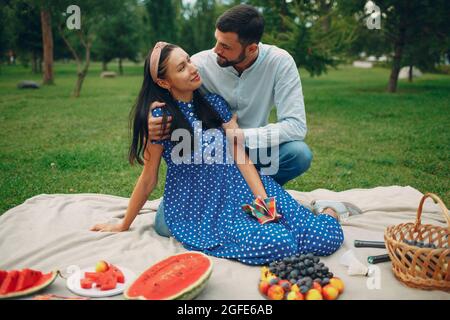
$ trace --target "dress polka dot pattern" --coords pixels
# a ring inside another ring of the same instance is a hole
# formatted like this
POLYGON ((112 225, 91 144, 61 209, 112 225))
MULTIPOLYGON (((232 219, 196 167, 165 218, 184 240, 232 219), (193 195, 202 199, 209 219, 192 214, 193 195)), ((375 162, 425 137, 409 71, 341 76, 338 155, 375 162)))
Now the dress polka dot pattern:
MULTIPOLYGON (((344 238, 342 228, 333 217, 323 214, 317 216, 301 205, 276 182, 269 176, 263 175, 258 171, 268 196, 275 196, 277 211, 283 216, 278 222, 261 225, 256 219, 243 211, 241 204, 253 202, 254 196, 235 163, 231 160, 211 164, 211 159, 205 159, 199 164, 173 163, 171 156, 173 142, 168 139, 160 141, 151 141, 164 145, 163 157, 167 164, 167 172, 164 195, 165 220, 172 234, 188 250, 200 251, 213 256, 237 260, 250 265, 260 265, 301 253, 311 253, 321 256, 331 255, 342 245, 344 238)), ((218 113, 224 122, 228 122, 232 115, 225 100, 216 94, 209 94, 204 97, 218 113)), ((178 102, 178 106, 194 129, 194 121, 199 121, 193 111, 193 103, 178 102)), ((206 150, 212 140, 209 131, 202 128, 203 139, 202 148, 197 149, 197 156, 206 150)), ((219 131, 225 156, 228 146, 224 131, 220 127, 214 135, 217 140, 219 131)), ((162 116, 162 108, 151 110, 154 117, 162 116)), ((196 156, 196 152, 192 152, 191 159, 196 156)))

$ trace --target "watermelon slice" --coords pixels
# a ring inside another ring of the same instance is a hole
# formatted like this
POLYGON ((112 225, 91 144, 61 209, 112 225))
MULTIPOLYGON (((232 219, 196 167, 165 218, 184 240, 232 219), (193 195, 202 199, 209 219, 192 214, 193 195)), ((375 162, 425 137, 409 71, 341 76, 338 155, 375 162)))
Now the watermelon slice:
POLYGON ((6 271, 7 274, 3 281, 1 281, 0 294, 0 299, 11 298, 15 298, 35 293, 36 292, 49 286, 56 278, 59 273, 58 271, 54 271, 46 274, 44 274, 40 271, 29 269, 25 269, 20 271, 16 270, 8 271, 0 270, 0 279, 4 276, 6 271))
POLYGON ((155 264, 145 271, 125 290, 124 295, 125 299, 154 300, 175 300, 173 299, 187 300, 195 298, 205 287, 212 272, 213 265, 211 259, 201 252, 188 252, 171 256, 155 264))
POLYGON ((100 288, 102 291, 111 290, 117 287, 117 280, 115 274, 112 272, 108 274, 103 276, 100 280, 100 288))
POLYGON ((7 271, 1 270, 0 271, 0 288, 2 284, 8 273, 7 271))
POLYGON ((20 272, 18 281, 16 286, 15 291, 21 291, 30 287, 37 281, 42 274, 40 271, 34 271, 29 269, 25 269, 20 272))
POLYGON ((100 277, 100 273, 96 272, 85 272, 85 278, 88 279, 93 280, 91 281, 96 282, 99 278, 100 277))
POLYGON ((5 295, 11 292, 13 292, 16 287, 19 277, 19 271, 15 270, 11 270, 13 271, 9 271, 5 279, 2 284, 1 288, 0 289, 0 295, 5 295))
MULTIPOLYGON (((87 280, 90 280, 90 282, 95 283, 98 288, 103 291, 110 290, 116 288, 117 283, 124 283, 125 279, 124 275, 121 270, 112 264, 108 264, 109 266, 108 270, 101 272, 85 272, 85 278, 80 280, 80 286, 83 288, 88 288, 89 285, 87 280)), ((92 283, 91 285, 89 288, 92 288, 92 283)))
POLYGON ((93 285, 93 280, 88 278, 84 278, 80 280, 80 284, 81 288, 86 289, 91 289, 93 285))
POLYGON ((116 267, 117 266, 111 265, 110 266, 110 267, 115 275, 118 283, 124 283, 125 281, 125 279, 124 275, 121 270, 116 267))

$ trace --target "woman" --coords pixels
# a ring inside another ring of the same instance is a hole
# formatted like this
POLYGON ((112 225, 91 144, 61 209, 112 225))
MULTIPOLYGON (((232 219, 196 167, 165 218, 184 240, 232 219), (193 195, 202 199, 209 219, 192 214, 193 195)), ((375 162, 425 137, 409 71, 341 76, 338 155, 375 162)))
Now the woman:
POLYGON ((236 127, 226 102, 219 95, 209 94, 203 97, 198 90, 201 84, 200 75, 185 51, 175 45, 158 42, 146 60, 144 70, 144 81, 136 104, 133 110, 133 137, 129 158, 131 165, 136 161, 145 166, 133 191, 124 220, 119 224, 98 224, 90 230, 119 232, 127 230, 157 184, 161 156, 166 162, 168 167, 164 195, 166 222, 172 234, 186 249, 200 251, 217 257, 235 259, 244 263, 258 265, 301 253, 313 253, 317 255, 329 255, 336 251, 343 243, 343 234, 336 212, 329 208, 317 216, 299 204, 270 177, 260 174, 243 150, 242 137, 235 138, 231 133, 236 127), (182 153, 172 152, 181 146, 168 138, 160 141, 147 141, 148 133, 147 118, 153 101, 163 101, 167 106, 152 110, 152 116, 162 116, 164 127, 168 117, 172 118, 171 134, 182 128, 190 135, 192 153, 183 148, 182 153), (252 216, 244 212, 241 205, 252 203, 257 198, 276 197, 276 210, 281 216, 278 221, 262 224, 252 216), (211 162, 211 157, 201 157, 213 143, 217 152, 229 155, 229 147, 233 149, 233 161, 211 162), (203 143, 197 150, 194 137, 201 134, 203 143), (245 161, 235 161, 243 155, 245 161), (197 121, 201 121, 200 128, 197 121))

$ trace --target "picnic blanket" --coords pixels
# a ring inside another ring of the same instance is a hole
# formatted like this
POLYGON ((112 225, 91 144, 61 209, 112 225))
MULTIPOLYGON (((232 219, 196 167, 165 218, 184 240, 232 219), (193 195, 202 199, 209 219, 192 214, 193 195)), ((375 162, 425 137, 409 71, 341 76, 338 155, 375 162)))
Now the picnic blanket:
MULTIPOLYGON (((0 218, 0 269, 6 270, 28 268, 46 271, 58 269, 63 271, 73 264, 82 268, 94 266, 97 261, 102 259, 127 268, 139 274, 161 259, 173 254, 186 251, 181 244, 174 239, 159 236, 154 229, 154 218, 161 199, 146 202, 129 231, 120 233, 100 233, 88 231, 95 223, 119 221, 123 218, 128 204, 129 198, 100 194, 41 194, 27 200, 22 204, 7 211, 0 218)), ((352 217, 343 224, 345 239, 343 246, 331 256, 321 258, 334 274, 344 280, 346 288, 340 299, 450 299, 450 294, 440 291, 426 291, 410 288, 397 281, 392 272, 390 262, 378 264, 379 272, 373 277, 347 276, 347 268, 339 263, 339 259, 347 250, 352 249, 361 262, 366 263, 367 256, 386 253, 386 249, 362 248, 354 248, 353 243, 355 239, 382 241, 385 228, 389 225, 414 221, 417 209, 422 193, 412 187, 390 186, 370 189, 354 189, 340 192, 318 189, 311 192, 287 191, 300 202, 309 203, 313 200, 322 199, 338 200, 351 202, 363 210, 362 215, 352 217)), ((257 286, 260 275, 260 267, 246 265, 235 261, 211 257, 214 264, 213 272, 207 286, 197 299, 245 300, 250 299, 265 299, 258 293, 257 286)), ((428 199, 424 206, 422 223, 445 225, 445 221, 438 206, 428 199)), ((59 278, 41 294, 55 294, 67 296, 75 296, 66 287, 65 279, 59 278)), ((123 299, 120 294, 111 299, 123 299)))

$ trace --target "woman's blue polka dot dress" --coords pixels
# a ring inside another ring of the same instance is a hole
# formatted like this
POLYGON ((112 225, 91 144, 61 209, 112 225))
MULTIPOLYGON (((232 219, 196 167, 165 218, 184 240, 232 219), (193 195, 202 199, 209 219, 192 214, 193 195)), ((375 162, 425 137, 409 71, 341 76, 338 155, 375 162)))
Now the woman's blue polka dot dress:
MULTIPOLYGON (((205 159, 200 163, 173 163, 171 156, 173 142, 168 139, 151 142, 164 145, 163 157, 167 164, 167 172, 164 195, 165 220, 173 236, 189 250, 201 251, 212 256, 237 260, 247 264, 260 265, 289 256, 301 253, 311 253, 321 256, 329 255, 335 252, 343 242, 344 238, 341 226, 333 217, 323 214, 317 216, 301 205, 293 198, 277 183, 270 176, 260 175, 268 196, 275 196, 277 211, 283 216, 278 222, 261 225, 256 219, 243 211, 241 204, 252 203, 254 199, 253 194, 234 162, 211 163, 211 159, 205 159)), ((200 129, 194 126, 194 121, 199 121, 195 115, 192 103, 177 102, 179 107, 193 128, 200 130, 203 135, 203 146, 198 152, 204 151, 219 135, 209 135, 205 128, 200 129)), ((209 94, 204 97, 221 117, 224 122, 228 122, 232 115, 225 100, 216 94, 209 94)), ((228 147, 223 129, 218 128, 222 140, 224 156, 228 147)), ((154 117, 162 116, 162 108, 156 108, 151 112, 154 117)), ((190 156, 194 157, 195 152, 190 156)))

